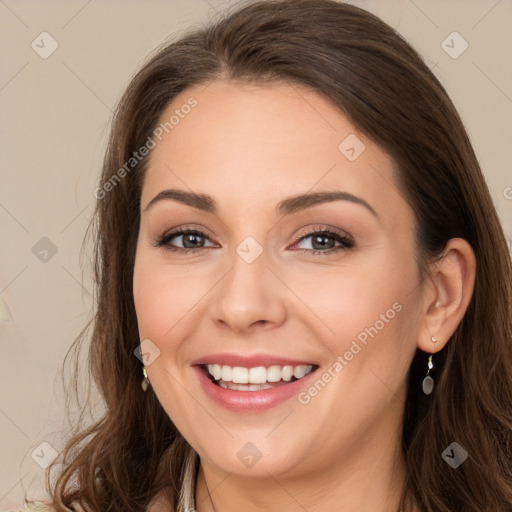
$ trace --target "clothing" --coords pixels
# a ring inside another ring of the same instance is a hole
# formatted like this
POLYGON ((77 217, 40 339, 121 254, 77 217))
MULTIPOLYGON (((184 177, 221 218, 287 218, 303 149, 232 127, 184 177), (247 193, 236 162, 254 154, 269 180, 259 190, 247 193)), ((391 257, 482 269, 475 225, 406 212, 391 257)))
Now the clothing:
MULTIPOLYGON (((0 511, 1 512, 55 512, 55 510, 49 503, 39 500, 29 501, 19 508, 15 509, 10 509, 6 511, 0 511)), ((75 502, 73 502, 72 507, 76 512, 83 512, 83 508, 75 502)))
POLYGON ((5 512, 53 512, 54 509, 46 503, 41 501, 30 501, 20 508, 16 509, 12 509, 5 512))

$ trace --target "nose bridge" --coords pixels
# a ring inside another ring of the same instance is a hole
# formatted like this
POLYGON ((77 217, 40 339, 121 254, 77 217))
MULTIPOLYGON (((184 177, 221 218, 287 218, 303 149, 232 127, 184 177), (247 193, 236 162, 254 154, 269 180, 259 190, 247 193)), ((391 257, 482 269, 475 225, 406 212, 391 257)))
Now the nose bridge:
POLYGON ((250 328, 254 324, 278 324, 283 321, 285 314, 285 308, 281 289, 278 282, 267 267, 269 262, 267 251, 254 237, 247 237, 236 247, 232 256, 230 269, 220 283, 216 294, 212 313, 214 321, 230 327, 234 330, 240 332, 250 328))

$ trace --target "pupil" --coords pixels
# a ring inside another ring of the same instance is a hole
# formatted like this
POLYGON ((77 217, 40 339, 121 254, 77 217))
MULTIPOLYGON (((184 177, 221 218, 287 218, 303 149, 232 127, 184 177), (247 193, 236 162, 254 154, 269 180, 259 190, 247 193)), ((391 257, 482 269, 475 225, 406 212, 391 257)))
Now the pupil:
POLYGON ((199 243, 196 245, 187 245, 187 243, 191 240, 197 242, 201 238, 199 235, 193 234, 186 234, 184 238, 184 247, 189 248, 194 248, 200 246, 201 248, 204 244, 199 243))
POLYGON ((332 248, 333 246, 334 241, 333 241, 332 237, 331 237, 327 235, 318 235, 313 238, 312 244, 315 249, 319 249, 332 248), (331 243, 325 243, 325 240, 331 240, 331 243), (320 243, 320 247, 316 247, 315 245, 316 243, 320 243))

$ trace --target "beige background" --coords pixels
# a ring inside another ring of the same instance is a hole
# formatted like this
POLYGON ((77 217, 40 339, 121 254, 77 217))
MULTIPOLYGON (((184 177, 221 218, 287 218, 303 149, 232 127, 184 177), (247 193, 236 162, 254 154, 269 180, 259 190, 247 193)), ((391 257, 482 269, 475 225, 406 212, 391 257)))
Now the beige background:
MULTIPOLYGON (((94 203, 93 193, 103 154, 111 112, 130 78, 147 54, 170 35, 199 24, 235 2, 217 0, 117 1, 28 1, 0 0, 0 133, 1 155, 0 220, 2 239, 0 246, 0 323, 1 363, 0 428, 1 434, 0 511, 21 502, 24 490, 37 497, 44 473, 35 460, 44 461, 62 449, 63 393, 58 371, 66 351, 89 317, 91 305, 88 266, 82 275, 78 253, 94 203), (44 60, 30 45, 45 30, 59 43, 56 51, 44 60), (33 247, 46 236, 58 251, 54 254, 34 254, 33 247)), ((400 31, 417 48, 449 92, 466 125, 483 168, 509 240, 512 236, 512 67, 512 0, 477 0, 455 1, 431 0, 355 0, 351 3, 371 10, 400 31), (449 57, 440 44, 455 30, 467 41, 470 47, 456 59, 449 57)))

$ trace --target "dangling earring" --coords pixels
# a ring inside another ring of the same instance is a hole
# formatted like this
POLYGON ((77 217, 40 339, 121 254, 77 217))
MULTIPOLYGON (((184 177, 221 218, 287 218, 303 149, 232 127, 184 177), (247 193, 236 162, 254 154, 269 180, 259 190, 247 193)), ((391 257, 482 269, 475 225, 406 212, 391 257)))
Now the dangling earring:
POLYGON ((141 385, 144 392, 146 392, 150 383, 149 378, 148 380, 147 372, 145 367, 143 367, 143 372, 144 378, 142 381, 141 385))
MULTIPOLYGON (((424 394, 429 395, 432 393, 434 386, 434 379, 429 375, 430 371, 433 367, 433 365, 432 358, 433 354, 430 354, 427 365, 428 367, 427 373, 422 383, 422 387, 424 394)), ((434 344, 437 340, 437 338, 436 337, 432 337, 432 341, 434 344)))

